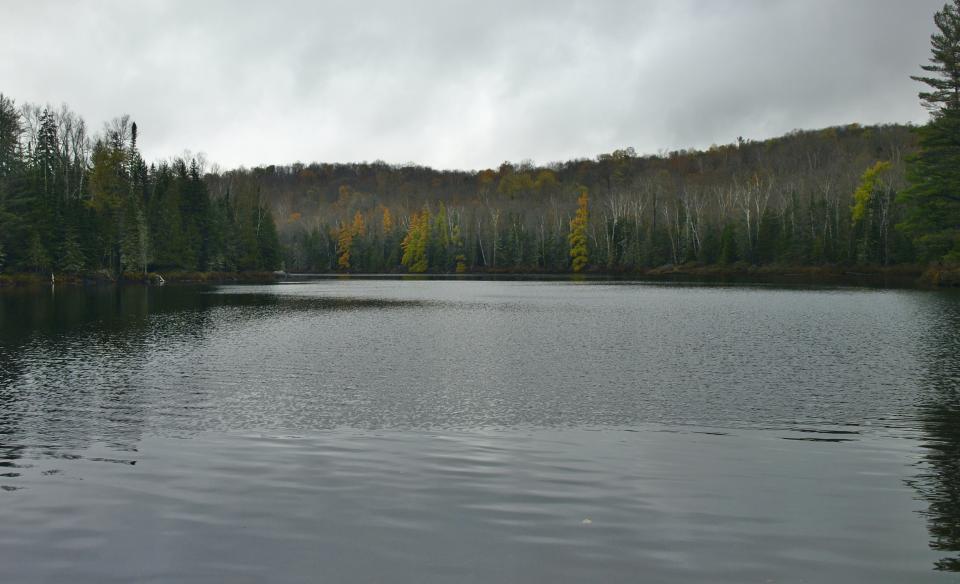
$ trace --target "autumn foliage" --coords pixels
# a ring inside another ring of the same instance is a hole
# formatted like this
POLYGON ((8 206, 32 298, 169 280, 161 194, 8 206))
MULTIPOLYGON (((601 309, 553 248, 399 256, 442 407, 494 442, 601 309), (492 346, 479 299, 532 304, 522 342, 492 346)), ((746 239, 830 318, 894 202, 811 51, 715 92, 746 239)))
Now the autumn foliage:
POLYGON ((577 200, 578 206, 575 216, 570 222, 570 231, 568 238, 570 249, 569 253, 572 261, 571 266, 571 270, 575 273, 581 272, 586 266, 589 260, 587 240, 587 228, 589 220, 588 205, 589 198, 586 188, 582 188, 581 193, 577 200))

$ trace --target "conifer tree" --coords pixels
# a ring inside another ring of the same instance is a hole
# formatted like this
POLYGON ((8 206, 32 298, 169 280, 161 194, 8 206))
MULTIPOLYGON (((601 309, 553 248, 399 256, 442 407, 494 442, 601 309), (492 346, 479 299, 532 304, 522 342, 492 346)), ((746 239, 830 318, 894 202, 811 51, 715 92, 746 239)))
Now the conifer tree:
POLYGON ((338 252, 337 262, 338 268, 348 272, 351 268, 351 263, 353 240, 354 236, 352 226, 345 224, 341 224, 337 231, 337 254, 338 252))
POLYGON ((39 234, 35 231, 31 236, 27 258, 27 263, 31 269, 38 272, 42 272, 50 267, 50 259, 39 234))
POLYGON ((263 209, 263 221, 258 236, 258 247, 260 259, 259 269, 272 270, 281 268, 281 253, 279 240, 274 219, 272 214, 269 209, 263 209))
POLYGON ((722 265, 729 265, 734 263, 739 260, 739 254, 736 229, 733 223, 728 223, 723 230, 720 239, 719 263, 722 265))
POLYGON ((121 264, 124 272, 137 273, 145 273, 147 268, 148 235, 145 219, 135 200, 129 200, 126 206, 124 221, 124 230, 121 243, 121 264))
POLYGON ((428 209, 424 209, 421 213, 415 213, 411 216, 408 231, 401 245, 403 252, 401 263, 412 273, 422 273, 427 271, 429 267, 429 258, 428 254, 430 234, 431 215, 428 209))
POLYGON ((924 259, 946 259, 950 261, 960 261, 960 0, 955 0, 934 15, 934 20, 938 31, 931 36, 931 64, 922 67, 930 76, 912 77, 928 85, 930 90, 919 93, 920 99, 931 112, 931 121, 919 131, 920 152, 910 163, 907 174, 912 185, 901 194, 899 201, 907 206, 907 217, 897 226, 914 239, 924 259))
POLYGON ((451 240, 448 225, 448 218, 446 206, 441 201, 436 215, 433 222, 432 233, 433 244, 431 262, 437 271, 444 272, 448 271, 450 256, 449 257, 451 240))
POLYGON ((589 260, 587 238, 587 229, 589 217, 588 210, 588 193, 586 187, 580 187, 580 195, 577 200, 578 206, 575 216, 570 222, 570 232, 568 236, 569 246, 569 254, 572 259, 571 268, 574 273, 582 271, 586 266, 589 260))
POLYGON ((945 4, 942 10, 934 14, 934 22, 938 31, 931 35, 931 51, 930 64, 921 66, 924 71, 933 74, 928 76, 910 76, 915 80, 927 84, 931 89, 918 94, 921 100, 935 117, 947 110, 960 110, 960 49, 960 0, 953 0, 953 2, 945 4))
POLYGON ((73 274, 81 272, 85 268, 86 260, 80 247, 76 234, 72 229, 68 229, 64 238, 61 255, 60 268, 64 272, 73 274))

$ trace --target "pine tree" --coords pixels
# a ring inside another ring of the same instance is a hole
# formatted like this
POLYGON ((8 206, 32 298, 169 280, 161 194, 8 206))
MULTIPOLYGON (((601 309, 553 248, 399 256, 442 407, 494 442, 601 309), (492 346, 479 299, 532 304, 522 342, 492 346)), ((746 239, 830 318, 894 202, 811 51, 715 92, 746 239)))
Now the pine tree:
POLYGON ((919 96, 924 105, 936 116, 947 110, 960 110, 960 0, 953 0, 953 3, 944 5, 943 9, 934 15, 934 21, 938 31, 931 35, 931 53, 930 64, 921 66, 924 71, 934 74, 932 76, 910 76, 915 80, 930 85, 931 91, 920 92, 919 96))
POLYGON ((935 76, 913 78, 931 86, 931 91, 921 92, 919 97, 932 113, 931 121, 918 131, 920 151, 909 164, 908 175, 911 186, 902 192, 898 200, 907 205, 907 216, 898 227, 912 237, 922 257, 926 259, 946 259, 950 261, 960 261, 960 0, 954 0, 933 17, 938 31, 931 36, 932 57, 931 64, 922 67, 935 76))

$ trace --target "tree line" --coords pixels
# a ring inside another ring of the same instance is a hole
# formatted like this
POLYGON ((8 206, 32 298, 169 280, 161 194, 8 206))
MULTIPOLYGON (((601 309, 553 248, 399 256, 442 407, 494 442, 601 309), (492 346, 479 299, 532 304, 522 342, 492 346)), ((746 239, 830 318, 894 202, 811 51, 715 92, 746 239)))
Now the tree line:
POLYGON ((156 270, 208 271, 273 270, 282 264, 282 252, 269 206, 255 192, 231 193, 211 198, 201 157, 180 157, 147 166, 138 149, 138 127, 127 115, 113 120, 93 136, 82 118, 65 106, 57 109, 29 104, 18 106, 11 98, 0 94, 0 270, 78 274, 105 270, 111 277, 123 274, 134 277, 156 270))
POLYGON ((66 108, 16 107, 13 101, 0 95, 0 269, 135 272, 163 269, 236 271, 283 268, 300 272, 633 271, 669 265, 887 265, 928 262, 960 262, 960 100, 960 0, 954 0, 935 15, 931 61, 915 79, 931 87, 919 96, 932 115, 927 125, 851 125, 792 133, 762 142, 739 138, 732 144, 640 156, 630 147, 587 159, 539 165, 525 161, 477 171, 437 170, 417 165, 304 163, 205 172, 203 159, 184 157, 146 166, 137 149, 137 127, 126 117, 115 119, 98 136, 88 137, 84 121, 66 108))
POLYGON ((908 263, 922 259, 923 253, 897 225, 905 219, 905 209, 895 200, 906 185, 906 159, 917 152, 916 128, 900 125, 864 127, 853 125, 814 131, 798 131, 769 141, 744 140, 708 149, 639 156, 628 148, 594 158, 544 165, 503 163, 498 168, 467 172, 373 163, 272 166, 233 170, 207 176, 212 193, 259 189, 277 219, 288 271, 394 272, 523 271, 564 272, 584 270, 627 271, 691 263, 708 265, 761 264, 803 265, 908 263))
POLYGON ((492 270, 568 272, 584 270, 633 271, 668 265, 887 265, 935 262, 960 263, 960 48, 960 0, 953 0, 934 16, 931 61, 915 79, 931 87, 919 97, 932 114, 929 123, 919 128, 907 125, 849 126, 794 132, 776 139, 753 141, 740 138, 730 144, 640 157, 629 148, 587 159, 538 166, 526 162, 473 172, 441 171, 414 165, 395 166, 384 163, 288 165, 240 169, 208 177, 212 190, 226 192, 242 183, 260 189, 277 217, 289 269, 300 271, 376 271, 445 272, 492 270))

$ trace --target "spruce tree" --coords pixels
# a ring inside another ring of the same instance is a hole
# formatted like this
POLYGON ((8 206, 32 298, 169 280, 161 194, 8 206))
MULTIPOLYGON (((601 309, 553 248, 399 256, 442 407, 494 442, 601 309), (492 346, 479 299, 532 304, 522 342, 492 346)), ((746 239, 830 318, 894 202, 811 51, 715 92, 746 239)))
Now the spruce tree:
POLYGON ((262 223, 258 236, 258 242, 260 261, 260 268, 267 270, 274 270, 281 267, 281 252, 279 240, 273 216, 269 209, 265 209, 262 223))
POLYGON ((121 243, 121 262, 123 271, 131 273, 146 273, 148 242, 147 228, 145 218, 136 201, 131 198, 126 205, 124 220, 124 226, 121 243))
POLYGON ((27 258, 27 263, 31 269, 38 272, 42 272, 50 267, 50 261, 49 256, 44 246, 38 233, 34 232, 31 237, 27 258))
POLYGON ((76 273, 81 272, 84 268, 86 263, 86 259, 80 247, 79 242, 75 233, 72 229, 68 229, 65 236, 62 246, 60 265, 60 269, 67 273, 76 273))
POLYGON ((731 265, 739 260, 738 244, 735 224, 731 223, 727 223, 724 227, 720 239, 720 250, 718 260, 721 265, 731 265))

